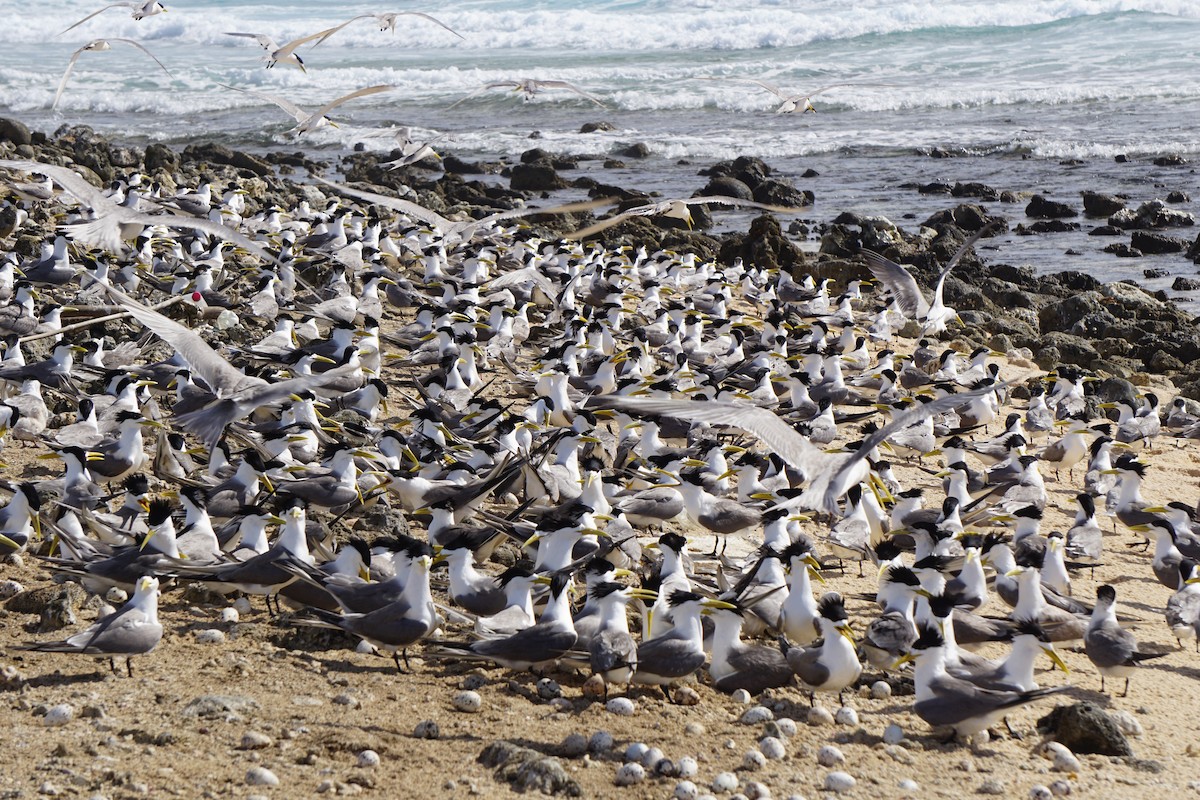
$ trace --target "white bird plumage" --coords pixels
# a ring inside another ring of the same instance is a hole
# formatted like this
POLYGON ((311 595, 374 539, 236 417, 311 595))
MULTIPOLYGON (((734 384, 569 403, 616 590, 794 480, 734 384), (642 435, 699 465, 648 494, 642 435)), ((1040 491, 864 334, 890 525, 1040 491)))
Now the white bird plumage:
POLYGON ((56 109, 69 78, 72 73, 79 58, 85 52, 98 52, 111 50, 111 42, 120 42, 131 46, 140 50, 152 59, 169 77, 173 77, 171 73, 162 62, 140 43, 129 39, 117 37, 110 37, 106 39, 95 39, 74 51, 70 59, 67 67, 60 81, 51 106, 51 110, 56 109))

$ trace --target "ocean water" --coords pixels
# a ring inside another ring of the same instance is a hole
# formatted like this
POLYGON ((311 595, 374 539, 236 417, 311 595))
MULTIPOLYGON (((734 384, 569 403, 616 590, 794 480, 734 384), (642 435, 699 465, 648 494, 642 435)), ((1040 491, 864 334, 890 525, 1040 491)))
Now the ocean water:
MULTIPOLYGON (((168 3, 169 12, 137 22, 115 8, 62 35, 62 28, 105 4, 100 0, 64 0, 39 4, 0 0, 0 67, 0 110, 44 130, 81 123, 136 143, 217 140, 236 147, 308 149, 327 156, 358 144, 386 150, 395 144, 387 132, 405 124, 418 136, 440 136, 438 146, 466 158, 512 157, 535 145, 560 153, 606 157, 638 141, 650 147, 651 157, 602 177, 630 188, 690 194, 703 184, 698 168, 741 154, 756 155, 818 196, 813 221, 850 209, 913 224, 956 200, 921 195, 901 184, 977 180, 1018 192, 1040 192, 1078 205, 1082 188, 1124 193, 1135 203, 1177 190, 1200 195, 1191 167, 1157 168, 1150 161, 1165 153, 1200 159, 1200 3, 1195 0, 997 0, 957 2, 886 0, 451 0, 436 4, 237 0, 183 0, 168 3), (364 14, 387 10, 430 12, 463 38, 415 15, 402 16, 394 34, 366 19, 355 21, 318 47, 299 47, 307 72, 283 64, 267 70, 255 41, 224 35, 230 31, 265 33, 282 43, 364 14), (331 114, 341 127, 321 129, 296 142, 287 135, 293 120, 272 104, 222 84, 277 95, 308 109, 360 87, 392 83, 394 90, 348 103, 331 114), (56 112, 48 107, 73 50, 102 36, 136 39, 167 65, 169 76, 136 49, 115 41, 111 52, 83 52, 56 112), (449 107, 489 83, 528 78, 566 81, 601 100, 604 108, 568 90, 547 90, 528 100, 509 89, 492 89, 449 107), (775 115, 778 99, 754 81, 813 96, 816 114, 775 115), (583 135, 581 123, 608 120, 616 130, 583 135), (929 158, 937 149, 960 157, 929 158), (819 176, 798 180, 810 168, 819 176)), ((1147 267, 1194 275, 1195 267, 1177 255, 1123 261, 1100 251, 1109 240, 1082 232, 996 240, 993 258, 1050 269, 1085 269, 1105 279, 1138 278, 1147 267)), ((994 206, 1015 221, 1024 221, 1021 206, 994 206)), ((585 161, 583 172, 597 175, 601 160, 585 161)))

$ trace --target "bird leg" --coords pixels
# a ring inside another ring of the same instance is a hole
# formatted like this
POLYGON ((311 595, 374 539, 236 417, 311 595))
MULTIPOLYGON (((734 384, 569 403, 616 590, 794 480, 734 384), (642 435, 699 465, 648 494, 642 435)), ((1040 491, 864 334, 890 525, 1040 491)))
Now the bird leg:
POLYGON ((110 665, 110 671, 115 675, 120 675, 115 665, 115 659, 110 656, 108 660, 110 665))
POLYGON ((1105 680, 1103 675, 1101 675, 1101 685, 1100 689, 1101 693, 1105 693, 1105 680))
POLYGON ((401 666, 400 662, 400 658, 397 652, 393 652, 393 658, 396 668, 398 674, 405 674, 405 673, 401 666))
POLYGON ((810 701, 810 707, 815 707, 815 691, 809 691, 810 701))
POLYGON ((1128 696, 1129 690, 1129 679, 1128 676, 1125 680, 1125 684, 1123 693, 1119 696, 1123 698, 1128 696))
POLYGON ((664 684, 660 684, 660 688, 664 696, 670 703, 674 704, 674 701, 670 694, 666 685, 664 684))
POLYGON ((132 662, 131 657, 126 657, 126 663, 127 673, 129 678, 134 678, 132 667, 132 662))

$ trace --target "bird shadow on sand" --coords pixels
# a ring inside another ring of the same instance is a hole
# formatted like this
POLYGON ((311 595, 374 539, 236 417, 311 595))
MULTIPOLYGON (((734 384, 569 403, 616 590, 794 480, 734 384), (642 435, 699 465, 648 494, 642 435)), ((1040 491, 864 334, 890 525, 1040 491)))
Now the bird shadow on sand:
MULTIPOLYGON (((114 679, 118 678, 111 673, 107 663, 97 665, 97 670, 93 672, 66 674, 59 672, 54 672, 29 678, 25 681, 25 685, 31 688, 53 688, 105 682, 111 675, 114 679)), ((128 681, 134 679, 124 678, 128 681)), ((123 674, 119 677, 125 678, 123 674)))

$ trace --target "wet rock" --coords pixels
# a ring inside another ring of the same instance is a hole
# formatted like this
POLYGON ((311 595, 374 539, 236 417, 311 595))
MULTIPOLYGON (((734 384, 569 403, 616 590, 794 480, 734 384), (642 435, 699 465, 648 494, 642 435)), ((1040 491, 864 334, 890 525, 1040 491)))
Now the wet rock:
POLYGON ((443 158, 442 164, 445 172, 451 174, 481 174, 485 171, 481 165, 475 162, 469 162, 456 156, 448 155, 443 158))
POLYGON ((1133 756, 1133 751, 1124 735, 1104 710, 1092 703, 1083 702, 1068 706, 1059 706, 1037 722, 1038 731, 1063 744, 1074 753, 1116 756, 1133 756))
POLYGON ((701 196, 715 196, 734 197, 739 199, 748 200, 754 199, 754 192, 747 184, 740 180, 731 176, 718 176, 712 178, 697 194, 701 196))
MULTIPOLYGON (((861 243, 858 232, 845 225, 832 224, 822 236, 819 251, 820 253, 843 258, 850 258, 856 256, 861 249, 861 243)), ((856 265, 855 270, 860 271, 865 271, 856 265)))
POLYGON ((761 182, 753 188, 753 198, 756 202, 783 207, 794 208, 799 208, 811 206, 815 199, 813 192, 800 190, 784 180, 769 179, 761 182))
POLYGON ((1136 210, 1126 208, 1111 215, 1108 220, 1109 225, 1124 229, 1159 229, 1171 227, 1189 227, 1194 225, 1194 216, 1190 213, 1169 208, 1163 200, 1155 199, 1141 204, 1136 210))
POLYGON ((629 158, 644 159, 651 155, 651 150, 644 142, 636 142, 626 147, 616 151, 616 155, 629 158))
POLYGON ((0 117, 0 141, 6 141, 11 142, 16 145, 30 145, 32 141, 32 135, 28 127, 21 122, 11 118, 0 117))
POLYGON ((1145 254, 1162 254, 1183 252, 1187 244, 1182 240, 1143 230, 1135 230, 1132 235, 1130 245, 1145 254))
POLYGON ((1078 212, 1070 206, 1063 202, 1051 200, 1041 195, 1035 195, 1025 209, 1026 216, 1043 219, 1060 219, 1078 216, 1078 212))
POLYGON ((1125 208, 1125 201, 1116 196, 1097 192, 1086 191, 1082 192, 1084 214, 1089 217, 1108 217, 1125 208))
POLYGON ((1182 276, 1177 276, 1172 284, 1171 289, 1177 291, 1191 291, 1200 290, 1200 280, 1195 279, 1182 276))
POLYGON ((566 188, 567 184, 558 174, 552 165, 546 162, 536 162, 515 165, 511 171, 510 188, 514 190, 527 191, 546 191, 566 188))
POLYGON ((955 197, 973 197, 988 200, 1000 200, 1000 192, 994 188, 978 182, 956 182, 950 190, 950 194, 955 197))
POLYGON ((975 204, 960 204, 954 208, 938 212, 920 224, 924 227, 936 228, 942 225, 952 225, 968 233, 973 233, 992 223, 998 223, 997 233, 1008 229, 1008 223, 1004 218, 997 215, 989 215, 982 206, 975 204))
POLYGON ((212 143, 203 143, 187 146, 182 155, 182 160, 202 165, 207 164, 226 165, 261 176, 271 175, 272 171, 271 165, 257 157, 241 151, 235 151, 223 145, 212 143))
POLYGON ((579 133, 606 132, 616 131, 616 127, 612 123, 605 121, 598 121, 594 122, 590 122, 582 124, 579 133))
POLYGON ((736 258, 742 258, 745 263, 768 269, 778 269, 791 272, 806 264, 806 258, 803 252, 783 234, 778 221, 772 216, 765 214, 754 219, 745 234, 732 234, 724 238, 718 257, 723 263, 729 263, 736 258))
POLYGON ((558 759, 503 740, 498 740, 485 747, 476 760, 485 767, 494 768, 496 779, 511 784, 516 791, 521 792, 532 790, 553 795, 579 796, 581 792, 579 785, 568 775, 558 759))
POLYGON ((1155 166, 1164 167, 1181 166, 1185 165, 1189 162, 1180 154, 1169 154, 1160 157, 1156 157, 1152 162, 1155 166))
POLYGON ((147 172, 152 174, 162 170, 173 172, 178 168, 180 161, 179 156, 166 145, 161 143, 154 143, 146 147, 144 155, 144 165, 147 172))
POLYGON ((1143 255, 1141 251, 1124 243, 1114 243, 1104 247, 1104 252, 1106 252, 1122 258, 1137 258, 1143 255))

